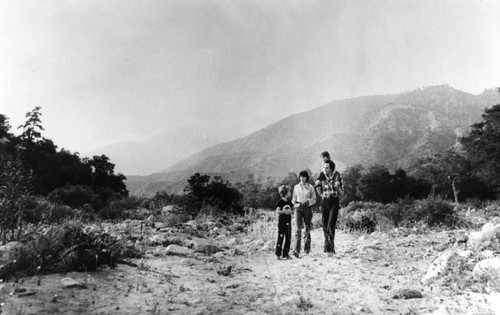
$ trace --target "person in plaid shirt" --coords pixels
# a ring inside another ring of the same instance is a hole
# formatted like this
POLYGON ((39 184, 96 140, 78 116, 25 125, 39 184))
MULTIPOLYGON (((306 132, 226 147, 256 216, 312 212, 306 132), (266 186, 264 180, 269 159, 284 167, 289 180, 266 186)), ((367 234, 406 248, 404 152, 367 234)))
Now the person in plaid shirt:
POLYGON ((321 198, 320 208, 322 213, 322 219, 325 242, 324 243, 324 252, 329 253, 335 253, 334 239, 335 235, 335 230, 339 209, 339 200, 343 194, 343 182, 339 172, 335 170, 335 163, 330 160, 323 161, 323 170, 315 184, 317 191, 321 198))

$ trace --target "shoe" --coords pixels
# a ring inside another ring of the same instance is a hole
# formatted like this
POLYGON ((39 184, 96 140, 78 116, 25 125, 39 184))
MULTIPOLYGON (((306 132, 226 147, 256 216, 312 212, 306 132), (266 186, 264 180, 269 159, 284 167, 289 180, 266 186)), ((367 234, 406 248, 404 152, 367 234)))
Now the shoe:
POLYGON ((295 252, 293 254, 294 257, 299 258, 299 253, 295 252))
POLYGON ((305 255, 306 253, 307 255, 311 252, 309 251, 305 251, 305 255))
POLYGON ((278 260, 281 260, 281 257, 280 256, 276 256, 277 261, 278 260))
POLYGON ((292 258, 291 257, 287 255, 288 256, 283 256, 282 259, 285 260, 291 260, 292 258))

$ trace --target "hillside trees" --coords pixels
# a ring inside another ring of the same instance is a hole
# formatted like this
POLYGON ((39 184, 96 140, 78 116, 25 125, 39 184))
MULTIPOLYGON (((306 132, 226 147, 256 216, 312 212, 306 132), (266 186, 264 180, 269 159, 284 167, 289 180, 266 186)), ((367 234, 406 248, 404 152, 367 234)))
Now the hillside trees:
MULTIPOLYGON (((114 166, 106 156, 96 156, 91 159, 81 159, 78 154, 74 154, 64 149, 59 150, 52 140, 44 138, 42 134, 43 128, 41 120, 41 107, 36 107, 26 114, 26 122, 18 128, 23 130, 21 135, 16 137, 9 133, 10 126, 7 117, 0 114, 0 163, 0 171, 5 179, 10 173, 19 175, 24 174, 30 174, 27 193, 46 196, 57 188, 82 186, 89 187, 99 195, 101 200, 106 203, 112 195, 126 196, 128 193, 124 182, 125 178, 122 174, 114 175, 114 166), (8 164, 15 168, 17 172, 5 171, 8 164)), ((72 189, 66 188, 65 192, 72 189)), ((78 187, 78 191, 83 190, 78 187)))
POLYGON ((482 121, 471 126, 471 130, 468 136, 461 138, 461 142, 467 152, 471 154, 471 159, 477 175, 487 183, 493 187, 496 193, 500 193, 500 103, 485 110, 482 116, 482 121))
POLYGON ((189 198, 187 206, 193 211, 198 212, 206 205, 219 209, 225 212, 239 212, 240 208, 239 203, 243 195, 227 181, 225 181, 219 176, 215 176, 211 182, 209 175, 203 175, 199 173, 196 173, 187 180, 188 183, 184 190, 189 198))

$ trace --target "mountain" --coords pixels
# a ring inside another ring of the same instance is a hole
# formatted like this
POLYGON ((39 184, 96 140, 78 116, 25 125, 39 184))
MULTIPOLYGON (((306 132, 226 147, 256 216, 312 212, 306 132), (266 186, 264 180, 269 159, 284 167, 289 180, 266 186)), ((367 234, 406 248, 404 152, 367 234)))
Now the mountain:
POLYGON ((399 167, 407 168, 412 162, 421 157, 432 155, 453 146, 461 134, 466 131, 471 124, 479 121, 485 108, 500 102, 500 95, 489 90, 479 95, 473 95, 444 85, 424 88, 400 94, 362 97, 351 99, 334 101, 309 111, 287 117, 247 136, 235 140, 210 147, 179 162, 159 173, 144 177, 129 177, 127 184, 131 193, 135 194, 150 195, 161 189, 174 193, 181 192, 188 177, 196 172, 205 174, 220 175, 233 182, 246 180, 248 173, 256 174, 256 178, 281 177, 289 173, 307 169, 317 172, 320 168, 320 152, 328 150, 340 171, 353 164, 369 165, 377 163, 392 169, 399 167))
POLYGON ((141 142, 125 141, 101 147, 82 155, 88 157, 105 154, 115 165, 115 172, 127 175, 144 175, 149 174, 163 170, 177 162, 213 145, 235 139, 249 134, 269 124, 274 120, 268 117, 260 117, 249 119, 244 122, 237 125, 231 125, 225 128, 219 128, 212 132, 202 130, 195 128, 188 128, 171 130, 154 137, 141 142))

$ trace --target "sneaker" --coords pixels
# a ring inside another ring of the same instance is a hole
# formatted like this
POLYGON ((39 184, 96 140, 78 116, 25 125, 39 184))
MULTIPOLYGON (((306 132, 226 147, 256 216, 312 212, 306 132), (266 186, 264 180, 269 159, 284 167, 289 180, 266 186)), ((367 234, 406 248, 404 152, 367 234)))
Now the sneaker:
POLYGON ((306 253, 307 255, 311 252, 309 251, 305 251, 305 255, 306 253))
POLYGON ((291 260, 292 258, 291 257, 287 255, 288 256, 283 256, 283 258, 281 259, 286 260, 291 260))
POLYGON ((276 256, 277 261, 278 260, 281 260, 281 257, 280 256, 276 256))
POLYGON ((299 258, 299 253, 295 252, 294 251, 293 256, 296 256, 294 257, 299 258))

